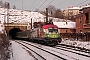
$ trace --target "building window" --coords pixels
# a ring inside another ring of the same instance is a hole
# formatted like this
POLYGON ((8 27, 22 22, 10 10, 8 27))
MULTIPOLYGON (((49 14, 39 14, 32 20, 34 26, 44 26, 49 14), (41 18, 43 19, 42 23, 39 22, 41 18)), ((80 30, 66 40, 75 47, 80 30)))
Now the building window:
POLYGON ((80 33, 82 33, 82 30, 80 30, 80 33))
POLYGON ((79 22, 82 23, 82 17, 80 17, 79 22))
POLYGON ((85 23, 86 21, 86 24, 89 23, 89 13, 85 13, 86 19, 85 23))
POLYGON ((68 11, 71 13, 74 11, 70 10, 68 11))
POLYGON ((67 33, 67 30, 66 31, 67 33))

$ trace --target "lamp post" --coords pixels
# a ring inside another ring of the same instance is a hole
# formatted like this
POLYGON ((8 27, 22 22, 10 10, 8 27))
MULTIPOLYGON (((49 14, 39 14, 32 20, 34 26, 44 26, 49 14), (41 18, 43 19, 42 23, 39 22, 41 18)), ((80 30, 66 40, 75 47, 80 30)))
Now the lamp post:
POLYGON ((22 3, 22 9, 21 13, 23 16, 23 0, 22 3))

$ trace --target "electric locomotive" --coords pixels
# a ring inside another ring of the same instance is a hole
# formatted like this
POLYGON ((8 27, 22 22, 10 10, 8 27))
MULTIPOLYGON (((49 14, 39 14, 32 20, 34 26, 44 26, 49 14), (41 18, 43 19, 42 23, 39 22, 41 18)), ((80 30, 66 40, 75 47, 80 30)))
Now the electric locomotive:
POLYGON ((49 25, 44 25, 44 26, 32 29, 32 31, 27 30, 29 31, 17 32, 16 34, 16 38, 27 40, 29 41, 38 43, 46 45, 56 45, 62 41, 61 38, 60 33, 57 26, 52 24, 47 24, 49 25))
POLYGON ((51 24, 47 24, 49 25, 45 25, 41 27, 33 29, 31 35, 32 42, 33 41, 43 44, 48 45, 56 45, 61 42, 61 38, 60 33, 58 29, 58 26, 51 24))

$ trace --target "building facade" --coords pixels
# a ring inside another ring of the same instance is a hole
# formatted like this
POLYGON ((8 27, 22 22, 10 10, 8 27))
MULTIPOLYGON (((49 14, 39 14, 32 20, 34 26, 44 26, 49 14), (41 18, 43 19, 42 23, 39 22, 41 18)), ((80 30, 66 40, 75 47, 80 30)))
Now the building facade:
POLYGON ((66 18, 71 19, 75 17, 73 16, 79 14, 79 10, 83 8, 80 7, 68 7, 66 11, 65 9, 63 12, 65 17, 68 17, 66 18))
POLYGON ((76 23, 74 22, 53 22, 55 26, 56 25, 57 25, 59 29, 60 33, 75 33, 76 31, 76 23))
POLYGON ((76 15, 76 20, 75 18, 76 24, 76 32, 79 33, 77 32, 81 33, 80 32, 86 33, 84 32, 90 32, 90 7, 86 7, 80 10, 80 14, 76 15))

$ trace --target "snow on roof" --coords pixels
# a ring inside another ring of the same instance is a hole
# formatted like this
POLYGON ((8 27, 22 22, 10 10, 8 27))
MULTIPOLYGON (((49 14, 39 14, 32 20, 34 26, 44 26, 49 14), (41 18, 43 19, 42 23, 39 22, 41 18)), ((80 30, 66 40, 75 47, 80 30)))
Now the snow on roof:
MULTIPOLYGON (((50 17, 47 19, 52 20, 54 21, 52 22, 65 22, 66 20, 67 19, 63 19, 57 18, 50 17)), ((68 22, 73 22, 71 20, 67 20, 68 22)))
POLYGON ((59 28, 76 28, 76 23, 74 22, 67 22, 67 25, 66 22, 53 22, 55 26, 56 24, 58 27, 59 28))
POLYGON ((69 7, 71 8, 66 8, 69 9, 82 9, 82 7, 69 7))
POLYGON ((90 7, 90 5, 86 5, 84 6, 83 7, 83 8, 90 7))

